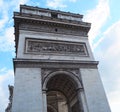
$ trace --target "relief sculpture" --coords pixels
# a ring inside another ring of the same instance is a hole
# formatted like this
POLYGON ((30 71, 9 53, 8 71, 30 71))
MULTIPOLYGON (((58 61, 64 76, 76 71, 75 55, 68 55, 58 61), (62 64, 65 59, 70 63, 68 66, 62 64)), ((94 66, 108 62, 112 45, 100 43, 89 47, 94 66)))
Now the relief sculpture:
POLYGON ((77 44, 79 43, 76 44, 74 43, 70 43, 64 42, 66 43, 61 42, 57 42, 45 41, 36 41, 28 40, 27 43, 27 53, 66 53, 71 54, 69 53, 74 54, 86 55, 85 44, 81 43, 77 44))

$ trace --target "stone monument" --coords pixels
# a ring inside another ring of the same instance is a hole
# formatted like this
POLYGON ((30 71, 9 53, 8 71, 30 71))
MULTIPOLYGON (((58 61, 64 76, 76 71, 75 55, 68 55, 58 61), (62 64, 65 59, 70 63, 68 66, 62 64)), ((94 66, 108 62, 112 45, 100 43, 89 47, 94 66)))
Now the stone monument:
POLYGON ((58 10, 52 10, 43 8, 21 5, 20 8, 20 12, 14 12, 15 41, 16 55, 15 59, 13 60, 14 64, 15 80, 13 93, 12 106, 12 112, 110 112, 110 110, 105 93, 103 87, 99 74, 97 66, 98 62, 94 60, 94 59, 88 40, 88 33, 92 24, 82 21, 83 15, 60 11, 58 10))

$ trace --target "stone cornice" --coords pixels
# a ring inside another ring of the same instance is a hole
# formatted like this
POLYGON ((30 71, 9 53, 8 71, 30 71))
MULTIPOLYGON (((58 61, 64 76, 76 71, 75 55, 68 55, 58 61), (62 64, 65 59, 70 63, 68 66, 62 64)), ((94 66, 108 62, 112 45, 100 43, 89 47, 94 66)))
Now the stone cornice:
POLYGON ((72 68, 70 69, 77 68, 97 68, 98 62, 99 61, 84 61, 70 60, 45 60, 31 59, 13 59, 14 67, 15 68, 28 67, 43 68, 72 68))
POLYGON ((62 25, 62 26, 67 27, 70 26, 68 27, 72 26, 76 27, 80 27, 86 30, 86 31, 90 31, 89 30, 91 26, 91 24, 86 22, 81 21, 69 20, 57 18, 54 18, 45 16, 41 16, 29 14, 24 13, 14 12, 14 18, 16 21, 17 22, 22 22, 20 21, 29 22, 36 23, 34 22, 39 23, 43 22, 46 23, 44 22, 49 23, 53 23, 58 25, 62 25))

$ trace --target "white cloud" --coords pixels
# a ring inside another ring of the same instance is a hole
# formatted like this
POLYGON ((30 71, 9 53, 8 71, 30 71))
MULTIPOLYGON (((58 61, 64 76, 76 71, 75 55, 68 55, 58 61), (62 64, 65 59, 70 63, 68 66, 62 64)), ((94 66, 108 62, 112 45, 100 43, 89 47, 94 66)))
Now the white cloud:
POLYGON ((71 2, 76 2, 78 0, 68 0, 71 2))
POLYGON ((13 27, 9 27, 8 29, 7 27, 3 33, 3 35, 0 35, 0 51, 4 52, 9 51, 14 51, 14 33, 13 35, 14 31, 14 28, 13 27))
POLYGON ((62 2, 65 0, 47 0, 47 6, 49 7, 56 8, 54 9, 59 8, 63 8, 68 7, 62 2))
POLYGON ((110 57, 108 58, 113 58, 119 55, 120 55, 120 48, 119 50, 120 46, 120 42, 119 44, 120 40, 120 21, 119 21, 115 23, 105 32, 104 39, 105 42, 106 40, 106 44, 108 47, 107 51, 105 57, 106 55, 106 59, 107 59, 109 55, 110 57))
POLYGON ((19 0, 18 3, 19 4, 24 4, 30 1, 28 0, 19 0))
POLYGON ((120 71, 120 40, 120 19, 119 21, 115 23, 104 32, 102 39, 99 43, 99 47, 98 45, 97 47, 94 52, 95 52, 97 60, 100 60, 100 66, 101 74, 107 94, 108 94, 109 104, 110 102, 111 110, 114 112, 119 112, 120 98, 120 79, 119 75, 120 71))
POLYGON ((0 9, 1 7, 0 14, 0 32, 1 30, 0 37, 0 51, 5 51, 3 52, 9 51, 13 51, 14 49, 14 37, 13 33, 14 33, 13 27, 11 27, 11 19, 13 23, 13 20, 11 16, 13 13, 13 11, 15 11, 19 9, 19 5, 22 4, 24 4, 28 2, 30 0, 17 0, 19 1, 12 0, 8 3, 7 1, 0 0, 0 9))
POLYGON ((120 104, 120 80, 118 80, 116 86, 115 90, 109 93, 108 95, 111 108, 112 112, 119 112, 120 110, 120 106, 119 108, 120 104))
POLYGON ((78 0, 47 0, 46 4, 47 4, 48 7, 55 8, 55 9, 58 8, 66 8, 67 7, 66 3, 71 2, 76 2, 78 0))
POLYGON ((0 0, 0 6, 4 5, 3 4, 3 0, 0 0))
POLYGON ((116 57, 120 58, 118 57, 120 54, 120 48, 119 50, 120 46, 120 43, 119 45, 120 40, 119 35, 120 37, 120 20, 115 23, 105 31, 101 40, 99 43, 99 47, 101 47, 101 48, 104 53, 104 59, 107 60, 112 60, 110 59, 114 60, 113 59, 115 60, 115 56, 116 57))
POLYGON ((120 91, 116 93, 111 94, 113 95, 111 96, 110 97, 110 101, 111 103, 110 104, 112 108, 110 109, 114 112, 119 112, 120 110, 120 106, 119 108, 120 104, 120 91))
POLYGON ((88 13, 84 16, 84 21, 86 21, 92 23, 91 29, 89 33, 89 39, 91 44, 94 45, 94 43, 93 42, 96 37, 96 36, 100 34, 100 31, 102 27, 105 23, 109 16, 110 12, 109 5, 109 1, 107 0, 99 0, 99 1, 98 5, 93 9, 86 12, 88 13))
POLYGON ((3 69, 0 69, 0 112, 5 112, 5 108, 6 108, 8 103, 8 99, 9 95, 8 96, 9 92, 8 87, 9 84, 13 84, 13 70, 9 70, 5 68, 1 68, 3 69))
POLYGON ((18 1, 12 0, 9 5, 9 9, 11 7, 13 7, 13 11, 18 10, 20 5, 21 5, 25 4, 29 2, 29 0, 16 0, 18 1))
POLYGON ((7 14, 3 14, 2 19, 0 21, 0 31, 2 29, 8 20, 8 16, 5 15, 7 14))
POLYGON ((2 29, 7 22, 9 18, 8 17, 8 13, 5 9, 4 7, 7 5, 3 5, 3 2, 0 2, 0 9, 1 7, 0 14, 1 17, 0 22, 0 30, 2 30, 2 29))

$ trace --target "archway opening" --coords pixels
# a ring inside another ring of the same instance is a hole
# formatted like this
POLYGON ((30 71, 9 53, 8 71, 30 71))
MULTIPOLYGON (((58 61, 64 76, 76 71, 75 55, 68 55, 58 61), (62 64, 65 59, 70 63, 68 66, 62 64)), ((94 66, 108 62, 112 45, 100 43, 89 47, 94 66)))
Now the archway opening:
POLYGON ((66 98, 61 92, 57 91, 51 91, 47 92, 47 105, 48 103, 47 107, 47 111, 50 112, 68 112, 68 107, 66 98))
POLYGON ((65 74, 60 73, 62 74, 57 74, 50 78, 48 82, 47 83, 47 87, 46 85, 47 89, 47 112, 80 112, 79 102, 77 94, 77 85, 75 81, 69 76, 65 74))

